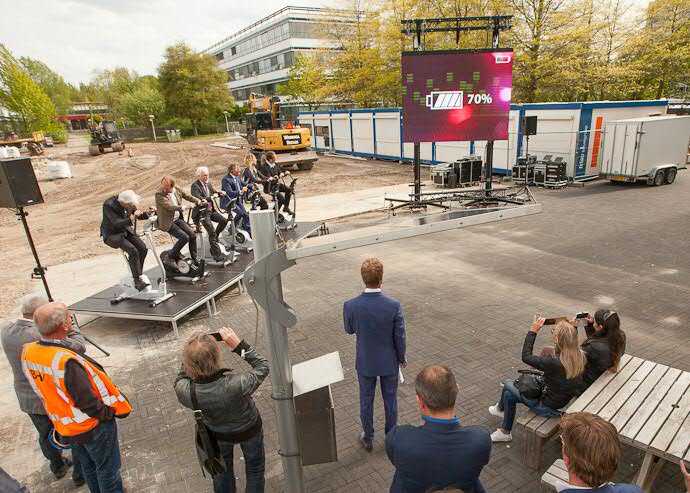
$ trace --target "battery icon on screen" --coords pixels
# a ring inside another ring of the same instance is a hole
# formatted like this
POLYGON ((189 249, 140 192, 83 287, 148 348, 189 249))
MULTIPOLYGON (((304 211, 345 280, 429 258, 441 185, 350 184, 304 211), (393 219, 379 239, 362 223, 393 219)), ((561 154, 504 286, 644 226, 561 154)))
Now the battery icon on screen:
POLYGON ((495 63, 497 64, 501 64, 510 63, 511 59, 511 55, 501 54, 496 54, 495 57, 495 63))
POLYGON ((463 91, 435 91, 426 96, 425 106, 433 110, 438 110, 463 109, 463 91))

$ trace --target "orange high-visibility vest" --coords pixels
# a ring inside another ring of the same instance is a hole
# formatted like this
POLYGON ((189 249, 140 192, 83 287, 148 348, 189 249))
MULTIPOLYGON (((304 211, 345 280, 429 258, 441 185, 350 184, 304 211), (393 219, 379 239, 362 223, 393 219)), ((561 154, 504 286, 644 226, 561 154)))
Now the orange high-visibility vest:
POLYGON ((87 371, 93 392, 104 404, 114 409, 116 415, 128 415, 132 410, 131 405, 100 367, 71 350, 60 346, 44 345, 37 341, 23 345, 22 364, 24 373, 34 390, 43 402, 48 416, 57 432, 63 436, 72 436, 84 433, 96 427, 99 423, 98 419, 90 417, 75 406, 66 389, 64 377, 67 360, 74 359, 87 371))

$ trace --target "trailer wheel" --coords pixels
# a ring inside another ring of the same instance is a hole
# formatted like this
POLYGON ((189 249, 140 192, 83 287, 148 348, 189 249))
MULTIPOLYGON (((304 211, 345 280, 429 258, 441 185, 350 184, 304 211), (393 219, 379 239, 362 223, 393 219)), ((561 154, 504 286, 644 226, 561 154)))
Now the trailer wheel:
POLYGON ((89 151, 90 155, 95 156, 100 154, 99 147, 98 145, 90 145, 89 147, 89 151))
POLYGON ((665 174, 663 170, 660 170, 656 172, 656 173, 653 180, 653 185, 656 186, 660 186, 664 184, 665 182, 665 174))
POLYGON ((674 168, 669 168, 666 173, 666 175, 665 180, 666 184, 672 184, 675 180, 677 174, 677 170, 674 168))
POLYGON ((119 142, 115 142, 113 143, 112 143, 111 147, 114 152, 121 152, 123 149, 123 147, 121 143, 119 142))

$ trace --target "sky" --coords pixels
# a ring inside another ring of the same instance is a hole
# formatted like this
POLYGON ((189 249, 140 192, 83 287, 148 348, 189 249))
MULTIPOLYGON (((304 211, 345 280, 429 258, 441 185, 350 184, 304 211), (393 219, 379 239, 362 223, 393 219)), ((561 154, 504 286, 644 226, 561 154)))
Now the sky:
MULTIPOLYGON (((29 13, 23 0, 0 0, 0 10, 3 20, 0 32, 0 41, 17 57, 26 56, 40 60, 73 84, 90 81, 95 70, 122 66, 135 70, 141 75, 156 74, 165 48, 178 41, 185 41, 196 50, 203 50, 226 37, 287 5, 312 6, 332 6, 333 2, 322 0, 107 0, 35 0, 29 13)), ((645 7, 649 0, 631 0, 634 4, 645 7)))
POLYGON ((135 70, 141 75, 156 74, 165 48, 178 41, 185 41, 196 50, 203 50, 235 32, 288 5, 311 6, 324 6, 322 0, 122 0, 36 0, 28 11, 24 0, 0 0, 0 10, 3 20, 0 30, 0 41, 17 57, 26 56, 40 60, 73 84, 89 81, 95 70, 123 66, 135 70))

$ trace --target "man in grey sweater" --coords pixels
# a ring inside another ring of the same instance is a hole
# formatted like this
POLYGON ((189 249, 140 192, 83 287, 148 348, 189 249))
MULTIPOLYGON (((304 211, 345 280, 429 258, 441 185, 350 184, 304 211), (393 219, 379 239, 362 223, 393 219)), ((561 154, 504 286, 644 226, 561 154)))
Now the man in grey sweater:
POLYGON ((250 364, 252 369, 246 372, 236 371, 222 367, 223 359, 219 344, 212 335, 200 333, 192 335, 184 344, 182 368, 175 382, 174 387, 179 402, 189 409, 202 411, 204 424, 212 431, 218 442, 226 467, 226 472, 213 477, 215 493, 235 493, 235 475, 233 469, 233 450, 235 444, 239 444, 243 453, 246 472, 246 492, 251 493, 263 493, 265 484, 264 474, 265 462, 262 422, 261 417, 251 396, 258 388, 270 372, 267 360, 245 341, 240 339, 231 328, 221 328, 220 333, 223 342, 235 353, 250 364))
MULTIPOLYGON (((19 300, 22 316, 2 329, 1 338, 3 349, 10 364, 14 377, 14 387, 20 409, 28 415, 38 432, 41 451, 50 464, 50 469, 57 479, 64 477, 72 463, 68 458, 63 458, 60 450, 50 443, 53 426, 47 415, 42 402, 35 392, 23 373, 21 361, 22 345, 42 339, 32 317, 35 311, 49 301, 43 294, 32 293, 25 296, 19 300)), ((67 342, 72 350, 81 354, 85 353, 85 341, 78 329, 73 325, 67 335, 67 342)), ((81 469, 75 461, 72 477, 77 486, 84 484, 81 469)))

